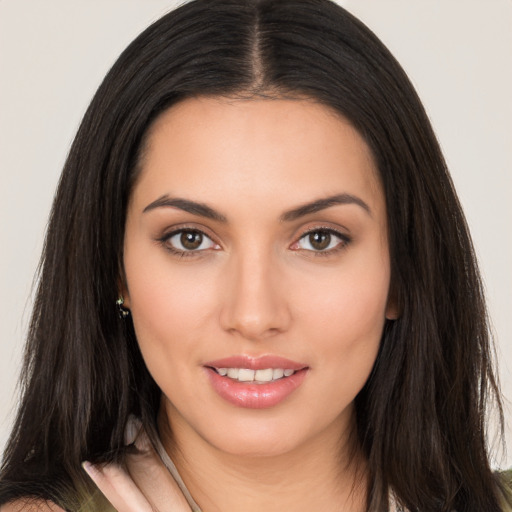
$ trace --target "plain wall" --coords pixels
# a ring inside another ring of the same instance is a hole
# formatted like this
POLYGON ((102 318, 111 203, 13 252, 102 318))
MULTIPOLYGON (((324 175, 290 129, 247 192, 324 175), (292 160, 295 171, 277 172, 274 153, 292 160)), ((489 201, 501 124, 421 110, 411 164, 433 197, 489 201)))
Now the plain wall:
MULTIPOLYGON (((167 0, 0 0, 0 452, 7 438, 16 402, 15 386, 31 307, 32 283, 43 241, 44 232, 55 187, 70 144, 84 111, 101 80, 120 52, 141 30, 180 2, 167 0)), ((405 68, 423 100, 444 151, 471 228, 486 285, 490 309, 498 344, 498 356, 504 393, 512 400, 512 149, 512 2, 505 0, 478 1, 460 0, 348 0, 339 2, 364 21, 388 46, 405 68)), ((512 411, 507 403, 507 443, 512 447, 512 411)), ((512 454, 497 463, 502 467, 512 465, 512 454)))

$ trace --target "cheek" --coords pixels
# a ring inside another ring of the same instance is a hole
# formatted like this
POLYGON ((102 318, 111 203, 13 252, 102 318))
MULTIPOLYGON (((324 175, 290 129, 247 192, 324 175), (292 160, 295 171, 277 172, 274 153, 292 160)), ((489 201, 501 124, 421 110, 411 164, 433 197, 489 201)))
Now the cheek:
POLYGON ((349 340, 360 335, 380 333, 384 324, 389 284, 389 272, 384 261, 365 265, 364 259, 360 264, 347 267, 347 271, 332 272, 327 278, 320 280, 311 280, 297 292, 301 295, 296 297, 301 316, 309 318, 312 328, 315 324, 319 329, 338 333, 338 337, 349 340))
POLYGON ((319 364, 330 376, 331 380, 342 381, 343 387, 352 382, 355 389, 362 387, 372 368, 377 355, 384 326, 389 282, 389 273, 387 263, 379 258, 369 261, 362 258, 358 264, 350 265, 350 270, 333 273, 330 278, 322 280, 322 287, 318 286, 319 282, 308 282, 296 298, 299 309, 297 317, 302 319, 302 325, 305 337, 310 342, 314 341, 315 352, 319 364))
POLYGON ((195 338, 194 334, 201 330, 208 316, 213 301, 211 285, 194 272, 195 276, 190 275, 187 271, 177 272, 155 272, 155 268, 150 272, 143 274, 133 274, 136 278, 130 280, 127 272, 129 287, 131 308, 134 324, 139 342, 142 345, 148 342, 154 343, 173 344, 177 342, 186 342, 188 338, 195 338))
POLYGON ((189 358, 191 345, 199 339, 198 332, 206 322, 206 312, 211 309, 212 299, 211 272, 206 269, 198 269, 197 266, 184 264, 178 267, 170 255, 163 250, 155 250, 155 245, 131 239, 128 233, 125 247, 124 264, 127 283, 127 304, 131 311, 136 335, 148 369, 159 367, 162 361, 173 362, 183 353, 189 358))
POLYGON ((373 368, 378 352, 385 320, 384 312, 386 300, 377 300, 374 294, 367 294, 358 286, 352 293, 336 295, 331 302, 317 302, 316 309, 317 315, 321 320, 315 324, 312 320, 308 327, 316 342, 316 367, 322 375, 321 388, 318 397, 320 410, 327 410, 334 414, 347 408, 364 386, 373 368))

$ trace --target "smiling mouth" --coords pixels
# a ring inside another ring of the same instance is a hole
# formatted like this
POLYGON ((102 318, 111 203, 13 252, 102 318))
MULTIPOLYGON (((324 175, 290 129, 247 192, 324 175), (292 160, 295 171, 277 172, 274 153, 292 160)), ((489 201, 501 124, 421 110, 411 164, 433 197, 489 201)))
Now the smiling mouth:
POLYGON ((239 355, 208 362, 204 365, 212 388, 222 398, 233 405, 244 408, 259 409, 274 407, 284 401, 302 385, 310 369, 308 365, 285 358, 272 355, 266 355, 258 357, 252 357, 244 355, 239 355))
POLYGON ((246 383, 265 384, 273 382, 292 376, 297 371, 289 368, 273 368, 259 369, 255 370, 246 368, 221 368, 211 367, 215 372, 221 376, 226 377, 235 381, 246 383))

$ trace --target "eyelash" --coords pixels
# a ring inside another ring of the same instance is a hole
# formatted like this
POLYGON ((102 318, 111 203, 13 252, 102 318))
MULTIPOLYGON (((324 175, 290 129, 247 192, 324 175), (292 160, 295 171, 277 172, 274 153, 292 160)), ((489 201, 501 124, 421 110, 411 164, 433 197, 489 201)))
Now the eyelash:
MULTIPOLYGON (((331 228, 323 227, 316 227, 303 233, 297 241, 291 246, 299 244, 299 242, 314 233, 322 233, 339 239, 339 243, 334 247, 327 250, 317 250, 303 249, 314 256, 327 257, 345 249, 350 244, 352 240, 349 236, 331 228)), ((174 236, 186 233, 197 234, 203 236, 201 246, 205 238, 210 240, 212 244, 218 245, 212 238, 202 231, 198 229, 184 227, 165 234, 157 240, 167 250, 171 253, 181 258, 186 257, 196 257, 201 253, 208 249, 194 250, 180 250, 172 246, 169 242, 174 236)), ((300 248, 292 250, 301 250, 300 248)))
POLYGON ((177 229, 165 234, 157 240, 162 244, 166 250, 175 255, 181 258, 186 257, 196 257, 202 252, 207 249, 195 250, 182 250, 174 248, 169 242, 174 236, 186 233, 195 234, 201 235, 203 238, 201 242, 201 246, 205 239, 210 240, 213 244, 218 245, 212 239, 212 238, 202 231, 198 229, 194 228, 190 228, 182 227, 184 228, 177 229))
POLYGON ((341 251, 347 248, 352 241, 351 237, 336 230, 331 228, 325 227, 316 227, 303 233, 298 240, 292 245, 297 245, 300 241, 314 233, 322 233, 330 235, 328 236, 333 236, 339 240, 335 247, 327 250, 319 250, 317 251, 305 249, 307 251, 311 253, 315 257, 326 257, 332 255, 341 251))

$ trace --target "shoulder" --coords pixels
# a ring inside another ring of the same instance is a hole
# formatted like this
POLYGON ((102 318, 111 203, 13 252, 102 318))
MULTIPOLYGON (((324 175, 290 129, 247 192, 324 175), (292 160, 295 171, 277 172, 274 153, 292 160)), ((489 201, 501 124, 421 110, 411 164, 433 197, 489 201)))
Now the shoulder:
POLYGON ((0 512, 65 512, 64 510, 53 503, 48 501, 36 500, 28 499, 20 499, 0 506, 0 512))

